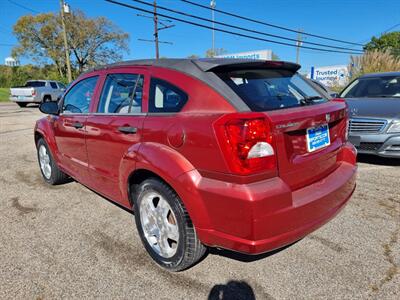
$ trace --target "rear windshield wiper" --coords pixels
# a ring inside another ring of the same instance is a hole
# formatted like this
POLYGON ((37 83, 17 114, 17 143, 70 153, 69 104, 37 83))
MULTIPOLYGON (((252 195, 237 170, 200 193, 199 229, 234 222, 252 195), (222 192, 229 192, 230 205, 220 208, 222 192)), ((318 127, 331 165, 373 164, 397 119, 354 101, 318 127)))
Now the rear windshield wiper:
POLYGON ((308 105, 313 104, 315 100, 319 100, 324 99, 320 96, 308 96, 310 97, 305 97, 301 99, 300 98, 300 103, 303 105, 308 105))

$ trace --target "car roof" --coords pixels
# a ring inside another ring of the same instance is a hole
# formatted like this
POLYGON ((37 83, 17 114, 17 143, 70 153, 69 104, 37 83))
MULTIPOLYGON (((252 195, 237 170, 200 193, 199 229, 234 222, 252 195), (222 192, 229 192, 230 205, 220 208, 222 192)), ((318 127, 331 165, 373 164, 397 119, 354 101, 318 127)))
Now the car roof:
POLYGON ((206 58, 202 59, 153 59, 133 60, 125 61, 97 67, 82 74, 83 75, 94 71, 111 69, 120 67, 139 66, 149 66, 160 67, 178 71, 198 79, 213 89, 221 95, 238 111, 250 111, 250 109, 240 97, 226 84, 214 72, 225 70, 230 70, 250 68, 256 68, 260 69, 266 67, 280 69, 286 69, 295 72, 300 68, 300 65, 294 63, 279 61, 240 59, 210 58, 206 58))
POLYGON ((293 63, 281 61, 258 60, 248 59, 238 59, 216 58, 183 59, 176 58, 174 59, 154 59, 132 60, 124 61, 97 67, 89 71, 105 69, 124 66, 151 66, 169 68, 187 73, 191 73, 195 71, 195 68, 198 68, 205 72, 212 71, 216 69, 224 67, 235 68, 258 68, 267 66, 272 67, 270 66, 288 69, 296 71, 300 68, 300 65, 293 63))
POLYGON ((365 74, 359 77, 360 78, 364 78, 381 77, 387 77, 396 76, 400 76, 400 72, 383 72, 381 73, 373 73, 365 74))

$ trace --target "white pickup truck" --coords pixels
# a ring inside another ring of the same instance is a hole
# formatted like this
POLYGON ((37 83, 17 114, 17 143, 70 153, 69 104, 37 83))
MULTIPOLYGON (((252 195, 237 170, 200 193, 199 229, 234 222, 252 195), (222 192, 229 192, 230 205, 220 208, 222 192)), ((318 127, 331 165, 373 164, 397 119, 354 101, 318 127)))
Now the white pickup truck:
POLYGON ((56 81, 48 80, 31 80, 27 81, 25 85, 21 87, 14 87, 10 88, 10 101, 16 102, 20 107, 25 107, 29 103, 38 103, 50 101, 57 101, 58 97, 64 92, 66 88, 64 84, 60 82, 56 81))

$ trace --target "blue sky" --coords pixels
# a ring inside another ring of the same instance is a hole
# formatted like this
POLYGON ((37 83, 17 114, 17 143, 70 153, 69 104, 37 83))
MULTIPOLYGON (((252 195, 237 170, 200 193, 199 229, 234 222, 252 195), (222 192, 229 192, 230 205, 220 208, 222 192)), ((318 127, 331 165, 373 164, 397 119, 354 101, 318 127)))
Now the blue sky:
MULTIPOLYGON (((400 23, 400 0, 240 0, 216 0, 218 9, 224 10, 267 22, 334 38, 361 43, 365 43, 374 35, 378 35, 394 25, 400 23)), ((138 41, 138 38, 152 39, 153 25, 152 20, 136 16, 137 12, 108 3, 102 0, 68 0, 72 10, 79 9, 85 12, 89 17, 106 16, 122 29, 130 34, 130 53, 124 55, 124 59, 133 59, 154 57, 154 44, 138 41)), ((160 32, 160 40, 173 42, 173 45, 160 44, 160 55, 168 57, 184 57, 194 54, 203 56, 206 50, 211 48, 212 35, 210 30, 199 28, 174 21, 175 27, 160 32)), ((11 53, 11 45, 18 43, 12 34, 12 27, 19 17, 31 12, 12 3, 14 2, 39 12, 57 11, 59 7, 59 0, 0 0, 0 64, 11 53)), ((297 52, 294 48, 232 36, 216 31, 216 47, 226 49, 230 53, 253 50, 272 49, 282 60, 295 61, 297 52)), ((312 66, 323 66, 341 64, 347 64, 349 60, 349 54, 323 53, 305 49, 301 49, 300 56, 300 62, 303 71, 307 71, 312 66)), ((216 20, 269 33, 295 38, 296 34, 275 29, 251 23, 216 13, 216 20)), ((211 12, 201 8, 197 8, 177 0, 157 0, 158 4, 179 10, 183 10, 207 18, 211 18, 211 12)), ((326 43, 330 42, 308 37, 307 41, 326 43)), ((194 0, 193 1, 208 5, 210 0, 194 0)), ((139 6, 141 5, 128 0, 120 0, 126 3, 139 6)), ((345 47, 356 47, 332 42, 332 44, 345 47)), ((22 58, 22 64, 30 61, 22 58)), ((394 30, 400 30, 399 24, 394 30)))

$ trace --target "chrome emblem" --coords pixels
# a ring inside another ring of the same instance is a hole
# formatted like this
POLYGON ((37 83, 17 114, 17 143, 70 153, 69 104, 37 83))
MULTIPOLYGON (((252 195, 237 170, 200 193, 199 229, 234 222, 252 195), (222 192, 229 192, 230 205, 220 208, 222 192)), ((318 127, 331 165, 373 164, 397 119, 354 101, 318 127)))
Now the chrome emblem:
POLYGON ((350 112, 352 116, 353 115, 356 115, 358 112, 358 108, 351 108, 350 112))
POLYGON ((329 122, 331 118, 330 114, 328 112, 325 117, 326 117, 326 121, 329 122))

